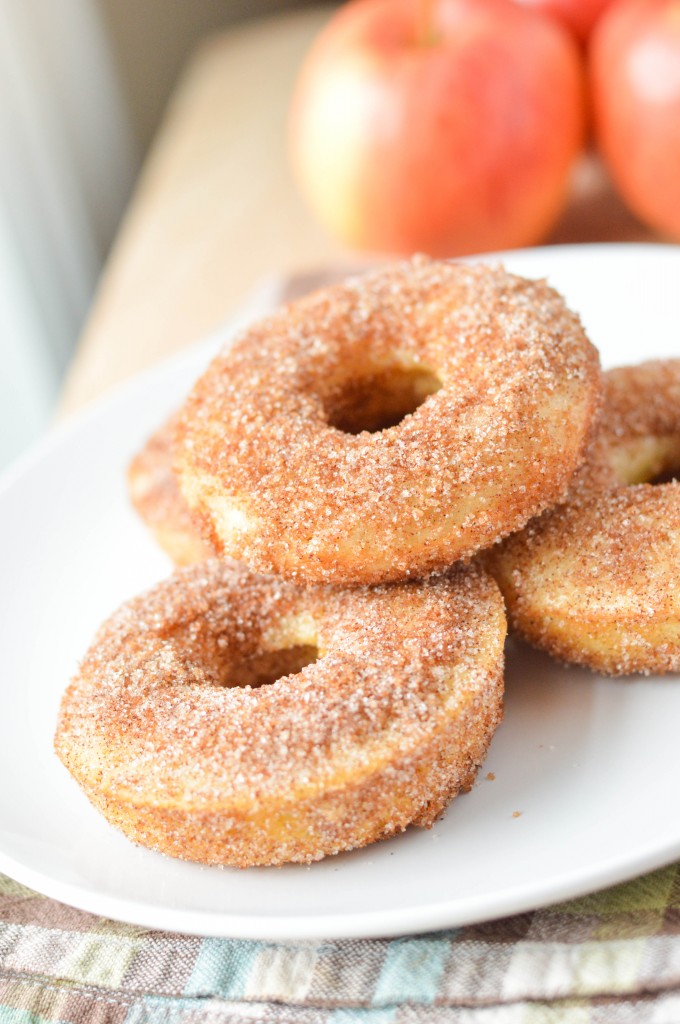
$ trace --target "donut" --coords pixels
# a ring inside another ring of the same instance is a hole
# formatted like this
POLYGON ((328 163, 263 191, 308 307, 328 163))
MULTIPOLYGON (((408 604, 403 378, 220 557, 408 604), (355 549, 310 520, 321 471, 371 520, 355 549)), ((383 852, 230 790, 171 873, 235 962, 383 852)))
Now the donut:
POLYGON ((198 531, 193 521, 190 510, 180 490, 172 467, 177 416, 173 415, 152 435, 144 446, 131 461, 127 474, 128 492, 133 506, 160 546, 177 566, 186 566, 215 556, 214 550, 198 531))
POLYGON ((567 662, 579 664, 610 675, 680 672, 680 588, 677 571, 680 558, 680 483, 650 483, 680 467, 680 359, 613 369, 604 375, 604 400, 602 424, 587 466, 567 503, 530 523, 527 528, 492 550, 485 562, 502 589, 512 629, 535 646, 567 662))
POLYGON ((410 824, 429 827, 455 795, 470 787, 502 713, 504 610, 498 587, 479 567, 458 568, 440 579, 342 591, 331 587, 304 588, 215 559, 183 570, 123 607, 102 627, 62 700, 55 740, 56 753, 96 807, 134 842, 169 855, 201 863, 246 866, 312 861, 398 833, 410 824))
POLYGON ((606 414, 598 431, 598 442, 613 473, 615 482, 626 484, 646 483, 672 473, 680 467, 680 359, 646 361, 641 364, 610 369, 603 377, 606 414))
POLYGON ((179 416, 175 466, 180 486, 202 531, 218 552, 246 562, 254 569, 309 583, 377 583, 436 573, 523 526, 531 517, 564 497, 570 479, 583 459, 601 392, 598 357, 575 315, 546 283, 514 277, 499 267, 465 266, 419 258, 312 294, 251 327, 215 359, 193 389, 179 416))

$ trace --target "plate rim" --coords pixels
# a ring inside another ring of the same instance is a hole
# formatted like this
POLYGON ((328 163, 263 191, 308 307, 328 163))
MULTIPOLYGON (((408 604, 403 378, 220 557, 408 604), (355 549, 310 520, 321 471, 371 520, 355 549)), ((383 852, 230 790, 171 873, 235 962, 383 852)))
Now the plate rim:
POLYGON ((413 935, 483 923, 538 910, 592 894, 662 868, 680 858, 679 840, 662 849, 656 847, 613 868, 603 866, 585 880, 576 874, 563 873, 556 884, 554 878, 541 884, 528 903, 525 888, 510 886, 499 900, 497 891, 491 896, 424 904, 404 909, 395 908, 347 914, 299 915, 293 917, 214 913, 173 908, 110 896, 86 887, 57 881, 21 864, 0 850, 0 871, 32 890, 82 911, 125 923, 161 931, 205 937, 277 942, 385 938, 413 935))

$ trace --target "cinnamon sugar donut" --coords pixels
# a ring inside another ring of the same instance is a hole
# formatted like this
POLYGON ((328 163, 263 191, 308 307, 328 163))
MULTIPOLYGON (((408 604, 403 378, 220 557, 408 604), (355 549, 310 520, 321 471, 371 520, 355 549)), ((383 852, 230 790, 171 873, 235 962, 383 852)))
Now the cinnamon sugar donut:
POLYGON ((400 832, 411 823, 428 828, 455 794, 470 786, 501 716, 504 621, 503 601, 493 580, 476 568, 461 569, 436 581, 342 591, 335 588, 299 588, 274 578, 253 576, 243 568, 214 560, 180 572, 145 595, 125 604, 102 628, 62 701, 55 743, 60 758, 104 816, 136 842, 173 856, 204 863, 242 866, 308 862, 400 832))
POLYGON ((680 484, 674 481, 652 485, 646 482, 680 467, 680 359, 610 370, 605 376, 605 394, 602 424, 587 469, 567 504, 538 518, 491 552, 486 562, 502 588, 512 627, 529 642, 566 661, 609 674, 680 672, 680 590, 677 567, 680 562, 680 484))
POLYGON ((597 436, 613 474, 615 482, 623 484, 645 483, 680 469, 680 359, 648 361, 634 366, 625 366, 609 370, 603 377, 605 411, 597 436))
POLYGON ((177 417, 173 415, 151 437, 131 462, 127 474, 128 490, 133 506, 160 546, 178 567, 203 561, 215 555, 214 549, 200 535, 194 523, 188 506, 179 488, 172 466, 174 454, 174 441, 177 417))
POLYGON ((598 358, 576 317, 544 282, 523 280, 496 268, 458 265, 419 259, 315 293, 250 328, 212 363, 183 408, 179 424, 176 467, 184 496, 216 549, 261 570, 306 581, 381 582, 438 571, 524 525, 530 517, 560 499, 583 456, 601 390, 598 358))

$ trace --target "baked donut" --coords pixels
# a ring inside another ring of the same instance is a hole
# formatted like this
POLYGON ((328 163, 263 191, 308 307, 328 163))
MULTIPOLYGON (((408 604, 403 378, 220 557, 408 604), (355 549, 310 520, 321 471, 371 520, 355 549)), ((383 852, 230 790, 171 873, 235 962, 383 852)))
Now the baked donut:
POLYGON ((584 454, 601 389, 598 359, 577 318, 544 282, 522 280, 497 268, 459 265, 418 258, 362 278, 321 290, 251 327, 210 365, 181 410, 175 463, 182 492, 216 550, 264 571, 311 582, 378 583, 438 571, 524 525, 530 517, 561 499, 584 454))
POLYGON ((634 366, 625 366, 609 370, 603 376, 605 413, 597 433, 598 443, 617 483, 626 484, 646 483, 672 473, 680 468, 680 359, 648 361, 634 366))
POLYGON ((127 474, 128 491, 133 506, 160 546, 178 567, 203 561, 215 555, 213 548, 202 538, 193 521, 190 510, 180 490, 172 468, 176 419, 174 414, 151 437, 130 463, 127 474))
POLYGON ((529 642, 559 658, 609 674, 680 672, 680 589, 676 567, 680 564, 680 483, 647 483, 680 467, 680 359, 614 369, 605 374, 603 422, 586 469, 566 504, 540 517, 490 552, 486 562, 502 589, 513 629, 529 642))
POLYGON ((461 568, 435 581, 341 591, 336 588, 299 588, 271 577, 258 577, 239 566, 214 560, 183 570, 142 597, 128 602, 103 626, 63 698, 55 738, 56 752, 98 810, 135 842, 173 856, 203 863, 242 866, 308 862, 392 835, 412 824, 429 827, 455 794, 470 787, 502 713, 502 676, 505 615, 498 587, 477 567, 461 568))

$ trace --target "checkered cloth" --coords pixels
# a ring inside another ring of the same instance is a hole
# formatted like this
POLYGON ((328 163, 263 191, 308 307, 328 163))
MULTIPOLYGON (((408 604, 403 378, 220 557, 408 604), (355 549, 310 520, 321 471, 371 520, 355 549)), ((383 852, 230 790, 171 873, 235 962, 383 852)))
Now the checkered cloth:
POLYGON ((451 931, 394 940, 360 940, 286 944, 196 937, 155 932, 98 918, 49 900, 0 875, 0 1024, 282 1024, 537 1024, 669 1024, 680 1021, 680 868, 678 864, 601 893, 536 912, 451 931))

